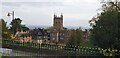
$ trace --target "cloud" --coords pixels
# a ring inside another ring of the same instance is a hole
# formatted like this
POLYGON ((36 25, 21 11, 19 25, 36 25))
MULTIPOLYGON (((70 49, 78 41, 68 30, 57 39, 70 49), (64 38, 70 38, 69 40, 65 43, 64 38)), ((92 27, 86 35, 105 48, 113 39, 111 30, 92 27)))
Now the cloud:
POLYGON ((24 24, 31 25, 43 25, 52 26, 53 20, 53 14, 55 13, 59 14, 63 13, 64 17, 64 26, 69 26, 71 25, 71 21, 72 23, 73 21, 72 26, 89 26, 89 25, 88 21, 98 12, 96 11, 100 6, 99 2, 97 2, 97 0, 92 1, 94 0, 87 1, 89 0, 28 0, 30 1, 26 0, 4 0, 2 3, 2 12, 3 12, 2 16, 3 14, 2 19, 3 17, 6 21, 10 22, 11 17, 8 18, 6 15, 7 13, 13 11, 14 9, 15 13, 15 17, 20 17, 23 21, 24 24))
MULTIPOLYGON (((0 20, 2 17, 2 10, 0 10, 0 20)), ((2 5, 0 1, 0 9, 2 9, 2 5)))
POLYGON ((17 3, 13 2, 15 3, 11 2, 2 2, 2 5, 5 6, 11 6, 20 7, 20 3, 17 3))
POLYGON ((2 2, 62 2, 67 1, 68 2, 73 0, 2 0, 2 2))
POLYGON ((2 5, 5 6, 11 6, 15 7, 13 6, 17 7, 21 7, 22 5, 26 6, 35 7, 42 7, 55 6, 65 6, 60 2, 2 2, 2 5))

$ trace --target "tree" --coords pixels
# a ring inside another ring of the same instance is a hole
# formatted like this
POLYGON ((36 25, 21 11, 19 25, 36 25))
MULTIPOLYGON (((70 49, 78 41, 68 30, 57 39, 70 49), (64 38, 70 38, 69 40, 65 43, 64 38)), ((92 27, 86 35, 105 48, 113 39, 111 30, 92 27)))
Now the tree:
POLYGON ((96 46, 103 48, 111 48, 120 49, 120 38, 119 37, 120 33, 119 35, 120 29, 120 23, 117 22, 120 22, 120 11, 119 13, 120 9, 117 4, 116 2, 109 2, 111 1, 108 2, 104 4, 103 3, 102 12, 97 15, 96 17, 92 18, 92 20, 90 20, 90 24, 93 28, 92 29, 90 39, 92 40, 90 40, 93 45, 96 46))
POLYGON ((18 31, 23 31, 21 30, 25 31, 28 31, 30 29, 24 25, 21 24, 22 20, 20 18, 16 18, 13 20, 12 21, 10 25, 12 25, 10 29, 13 34, 14 34, 18 31))
POLYGON ((7 25, 6 27, 7 22, 5 22, 2 18, 0 21, 0 27, 1 25, 0 29, 3 29, 0 31, 2 34, 2 38, 9 39, 10 39, 11 34, 10 31, 9 32, 7 25))
POLYGON ((28 31, 30 29, 24 25, 23 25, 21 26, 23 31, 28 31))
POLYGON ((22 20, 19 18, 14 18, 16 19, 12 20, 13 21, 9 24, 12 25, 10 28, 11 31, 14 35, 18 30, 21 31, 21 24, 22 20))
POLYGON ((68 40, 67 44, 66 45, 67 48, 73 48, 73 46, 78 46, 82 45, 82 31, 78 29, 77 30, 73 30, 71 31, 71 35, 69 39, 68 40))

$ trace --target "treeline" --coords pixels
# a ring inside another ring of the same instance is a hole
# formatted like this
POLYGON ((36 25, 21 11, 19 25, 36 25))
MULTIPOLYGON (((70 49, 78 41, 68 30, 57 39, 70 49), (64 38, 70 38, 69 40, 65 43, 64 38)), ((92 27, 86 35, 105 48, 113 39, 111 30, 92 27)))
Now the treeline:
POLYGON ((92 26, 91 37, 90 35, 90 40, 92 44, 93 45, 97 47, 100 47, 106 49, 104 48, 111 49, 120 49, 120 33, 119 35, 120 31, 120 22, 119 24, 120 20, 120 6, 117 5, 120 4, 116 1, 108 1, 104 3, 102 3, 102 12, 97 14, 96 16, 91 19, 93 20, 90 20, 90 25, 92 26))
POLYGON ((6 39, 10 39, 11 38, 11 34, 16 35, 14 34, 18 31, 28 31, 30 29, 24 25, 21 24, 22 20, 19 18, 14 18, 16 19, 12 20, 9 26, 11 26, 9 29, 6 24, 8 23, 3 20, 5 19, 1 19, 0 22, 0 24, 1 28, 0 26, 1 31, 0 29, 2 36, 2 38, 6 39))

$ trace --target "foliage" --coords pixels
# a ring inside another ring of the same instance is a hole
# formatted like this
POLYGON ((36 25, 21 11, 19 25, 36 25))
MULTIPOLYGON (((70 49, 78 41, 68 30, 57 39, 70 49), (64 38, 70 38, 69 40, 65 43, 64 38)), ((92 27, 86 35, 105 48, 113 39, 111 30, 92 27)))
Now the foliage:
POLYGON ((111 48, 120 49, 120 40, 119 36, 120 28, 120 23, 117 22, 120 22, 120 11, 119 13, 120 10, 115 2, 110 2, 103 4, 103 8, 102 6, 103 10, 102 8, 103 11, 91 20, 90 19, 90 23, 93 28, 91 32, 91 38, 90 36, 91 42, 94 46, 97 46, 103 48, 111 48))
POLYGON ((78 46, 82 45, 83 40, 82 39, 82 31, 78 29, 76 30, 72 30, 71 33, 70 39, 68 39, 68 41, 66 45, 67 48, 72 48, 74 46, 78 46))
POLYGON ((5 22, 2 18, 0 21, 0 27, 1 25, 0 29, 3 29, 1 30, 0 31, 2 34, 2 38, 6 38, 6 39, 10 38, 11 33, 10 32, 8 29, 7 25, 6 27, 7 22, 5 22))
POLYGON ((21 27, 23 31, 28 31, 30 29, 24 25, 21 26, 21 27))
POLYGON ((11 25, 12 25, 10 29, 13 34, 14 34, 18 31, 23 31, 21 30, 25 31, 28 31, 30 29, 24 25, 21 24, 22 20, 19 18, 14 18, 16 19, 12 20, 11 25))

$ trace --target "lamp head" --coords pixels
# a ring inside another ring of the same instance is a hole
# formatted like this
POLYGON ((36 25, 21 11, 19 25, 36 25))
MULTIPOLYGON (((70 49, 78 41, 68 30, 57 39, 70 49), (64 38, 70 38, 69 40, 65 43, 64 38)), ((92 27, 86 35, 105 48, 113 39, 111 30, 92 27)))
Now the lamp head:
POLYGON ((10 13, 8 13, 7 16, 10 16, 10 13))

